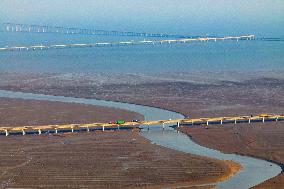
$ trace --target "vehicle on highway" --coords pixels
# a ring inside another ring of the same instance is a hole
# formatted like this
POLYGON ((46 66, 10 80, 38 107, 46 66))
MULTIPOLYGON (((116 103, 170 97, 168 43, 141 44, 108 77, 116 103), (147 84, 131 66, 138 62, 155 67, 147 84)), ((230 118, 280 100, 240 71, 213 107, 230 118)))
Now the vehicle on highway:
POLYGON ((125 122, 125 120, 118 120, 117 119, 116 124, 124 124, 125 122))

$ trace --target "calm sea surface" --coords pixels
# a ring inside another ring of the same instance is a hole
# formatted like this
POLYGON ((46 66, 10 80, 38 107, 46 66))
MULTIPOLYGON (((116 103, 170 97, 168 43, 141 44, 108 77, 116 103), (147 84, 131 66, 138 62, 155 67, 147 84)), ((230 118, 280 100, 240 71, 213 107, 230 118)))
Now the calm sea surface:
MULTIPOLYGON (((187 44, 171 44, 140 46, 100 47, 90 48, 62 49, 44 50, 40 51, 4 52, 0 52, 0 72, 18 72, 73 73, 131 73, 148 73, 210 71, 242 71, 246 72, 280 70, 284 70, 284 41, 256 41, 242 41, 194 42, 187 44)), ((119 41, 142 40, 145 38, 131 37, 114 37, 52 34, 11 33, 6 33, 0 32, 0 47, 10 46, 63 44, 104 42, 119 41)))

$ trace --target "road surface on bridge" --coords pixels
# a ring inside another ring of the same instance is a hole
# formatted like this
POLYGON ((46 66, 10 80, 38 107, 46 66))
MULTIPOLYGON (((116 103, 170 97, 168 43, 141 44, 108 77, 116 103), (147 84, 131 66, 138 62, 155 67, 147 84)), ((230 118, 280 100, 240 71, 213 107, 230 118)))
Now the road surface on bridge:
POLYGON ((263 114, 256 116, 243 116, 225 117, 203 118, 193 118, 166 120, 143 121, 131 122, 126 122, 122 124, 110 123, 100 123, 78 124, 51 125, 33 126, 26 126, 4 127, 0 127, 0 133, 4 134, 7 136, 12 133, 22 133, 24 136, 28 132, 42 134, 43 131, 54 131, 55 133, 62 132, 74 132, 75 130, 82 131, 89 131, 95 129, 104 131, 107 128, 114 128, 118 129, 121 127, 138 127, 141 125, 147 125, 149 130, 150 125, 161 125, 164 130, 166 124, 174 124, 178 127, 181 125, 203 125, 207 126, 211 124, 217 124, 221 125, 229 123, 237 124, 238 123, 242 123, 246 122, 247 123, 260 122, 264 123, 268 121, 280 121, 284 120, 284 114, 280 115, 272 114, 263 114))

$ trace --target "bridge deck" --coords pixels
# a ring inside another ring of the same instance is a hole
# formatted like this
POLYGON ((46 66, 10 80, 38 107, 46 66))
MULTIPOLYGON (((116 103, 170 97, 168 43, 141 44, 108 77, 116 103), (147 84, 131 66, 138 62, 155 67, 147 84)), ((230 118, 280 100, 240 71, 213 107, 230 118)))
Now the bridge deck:
POLYGON ((248 123, 257 122, 276 121, 280 121, 284 120, 284 115, 278 115, 270 114, 263 116, 248 116, 226 117, 204 118, 196 118, 192 119, 188 118, 184 119, 164 120, 149 121, 131 122, 127 122, 123 124, 96 123, 82 124, 75 124, 53 125, 31 126, 5 127, 0 127, 0 134, 5 134, 7 137, 11 133, 17 133, 21 132, 24 136, 27 132, 31 132, 40 134, 44 131, 54 131, 56 134, 58 130, 64 130, 74 132, 74 130, 84 130, 89 131, 93 129, 98 129, 103 130, 116 127, 116 128, 123 127, 137 127, 140 125, 160 125, 169 124, 177 124, 178 127, 180 124, 189 125, 202 125, 217 124, 236 123, 234 124, 246 122, 248 123))
POLYGON ((254 39, 254 35, 243 35, 245 36, 241 36, 219 37, 207 37, 189 38, 175 39, 153 40, 131 41, 106 42, 88 43, 81 44, 83 43, 77 44, 65 44, 43 45, 38 45, 20 46, 4 47, 0 47, 0 52, 10 51, 14 51, 35 50, 42 50, 55 49, 76 48, 80 48, 101 47, 122 46, 143 45, 152 45, 178 43, 200 42, 205 41, 214 41, 235 40, 250 40, 254 39))

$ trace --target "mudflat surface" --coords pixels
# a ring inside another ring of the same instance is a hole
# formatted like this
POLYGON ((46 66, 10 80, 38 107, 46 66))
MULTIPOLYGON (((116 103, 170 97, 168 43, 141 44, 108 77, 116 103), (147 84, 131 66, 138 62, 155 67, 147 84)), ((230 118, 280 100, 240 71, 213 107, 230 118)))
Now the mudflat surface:
MULTIPOLYGON (((188 188, 212 188, 212 183, 226 179, 238 171, 239 167, 231 162, 226 162, 182 153, 152 144, 138 134, 137 130, 131 131, 110 131, 73 134, 69 133, 64 134, 44 135, 8 136, 1 136, 0 141, 0 188, 69 188, 158 188, 166 186, 182 186, 188 188), (210 184, 205 186, 198 186, 201 184, 210 184)), ((38 125, 47 124, 103 122, 123 118, 127 120, 136 119, 143 119, 143 116, 133 112, 109 108, 79 104, 17 99, 0 98, 0 125, 6 126, 25 125, 38 125)))
MULTIPOLYGON (((210 148, 217 149, 229 153, 235 153, 252 156, 264 159, 271 160, 280 164, 284 164, 284 122, 271 122, 269 123, 261 123, 229 125, 218 126, 210 125, 207 127, 203 126, 203 127, 197 126, 191 127, 185 126, 181 127, 181 131, 191 136, 194 141, 210 148)), ((283 188, 284 178, 284 174, 282 174, 265 182, 254 188, 273 188, 278 189, 283 188)))
POLYGON ((111 131, 106 132, 95 132, 75 134, 22 136, 1 137, 0 144, 1 157, 0 168, 0 187, 38 188, 137 188, 158 188, 172 186, 186 186, 189 188, 209 188, 212 186, 196 187, 200 184, 216 182, 225 178, 231 173, 231 168, 224 162, 192 155, 165 148, 160 146, 154 145, 139 135, 137 131, 111 131))
POLYGON ((103 107, 99 106, 95 106, 80 104, 53 102, 46 101, 26 100, 16 99, 0 98, 0 126, 11 126, 34 125, 54 124, 77 123, 82 123, 105 122, 114 121, 120 119, 129 120, 138 119, 142 120, 143 116, 137 113, 129 111, 112 108, 103 107))
POLYGON ((191 77, 191 73, 175 74, 177 78, 169 78, 165 79, 167 75, 161 78, 158 75, 154 77, 152 76, 128 75, 117 75, 113 74, 104 76, 104 74, 91 76, 90 75, 58 74, 23 74, 7 73, 0 75, 0 89, 56 95, 78 97, 103 99, 149 105, 151 106, 160 107, 179 112, 191 117, 197 117, 233 115, 246 115, 257 114, 265 112, 278 113, 283 113, 284 101, 284 79, 282 73, 280 77, 276 74, 275 78, 271 76, 263 77, 264 73, 258 76, 240 75, 241 79, 232 79, 235 74, 231 73, 231 79, 226 81, 229 77, 225 77, 221 74, 217 75, 218 81, 212 76, 204 74, 198 77, 191 77), (209 77, 203 80, 202 77, 209 77))
MULTIPOLYGON (((113 77, 107 76, 108 79, 102 76, 98 78, 84 75, 66 75, 62 74, 54 75, 41 75, 7 74, 2 74, 0 82, 0 89, 58 95, 78 97, 103 99, 142 104, 147 105, 164 108, 182 113, 191 118, 200 117, 256 115, 262 113, 274 113, 283 114, 284 100, 284 83, 283 72, 278 74, 250 73, 250 75, 235 73, 230 73, 226 77, 221 73, 213 77, 209 74, 203 74, 196 76, 189 73, 174 73, 175 78, 171 77, 167 74, 161 78, 157 75, 153 76, 128 75, 127 78, 122 77, 113 77), (237 79, 233 79, 236 75, 237 79)), ((211 148, 218 148, 223 151, 229 150, 235 153, 247 153, 250 155, 265 158, 283 163, 282 161, 284 150, 280 144, 284 143, 282 128, 270 127, 257 127, 260 124, 256 124, 257 129, 244 127, 238 131, 239 135, 226 130, 227 127, 218 128, 218 133, 212 132, 211 136, 218 134, 219 138, 211 148), (225 142, 221 138, 226 138, 229 145, 218 145, 225 142), (251 138, 255 138, 262 146, 254 142, 250 143, 251 138), (242 138, 236 143, 235 138, 241 136, 242 138), (244 152, 246 148, 250 148, 250 154, 248 151, 244 152)), ((257 187, 264 188, 278 188, 284 186, 283 173, 281 175, 262 184, 257 187)), ((199 142, 206 146, 212 145, 212 142, 204 141, 200 140, 199 142)), ((209 129, 207 132, 214 131, 209 129)))

